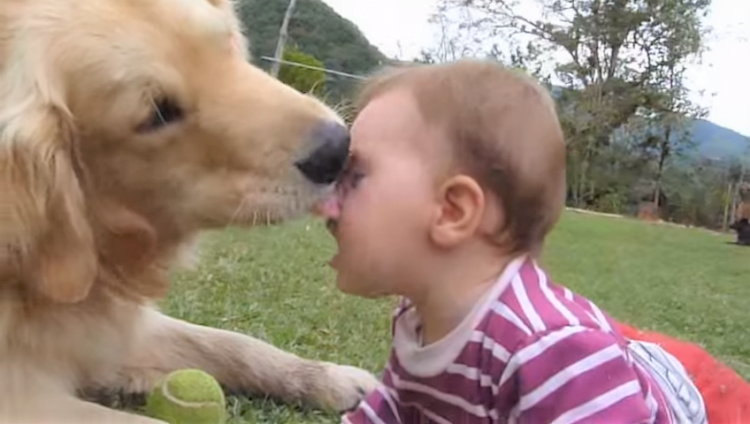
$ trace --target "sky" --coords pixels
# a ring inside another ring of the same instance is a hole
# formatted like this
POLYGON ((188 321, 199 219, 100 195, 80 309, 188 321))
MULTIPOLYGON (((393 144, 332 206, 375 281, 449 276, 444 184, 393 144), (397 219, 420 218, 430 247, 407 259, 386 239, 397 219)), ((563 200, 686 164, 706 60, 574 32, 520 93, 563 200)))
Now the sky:
MULTIPOLYGON (((693 99, 709 110, 708 119, 717 124, 750 136, 750 0, 713 0, 709 15, 704 23, 712 29, 707 41, 708 52, 704 53, 702 63, 691 66, 688 77, 693 99)), ((339 14, 356 24, 372 44, 376 46, 387 56, 407 60, 417 57, 421 49, 435 44, 434 29, 426 22, 436 6, 436 0, 323 0, 339 14)))

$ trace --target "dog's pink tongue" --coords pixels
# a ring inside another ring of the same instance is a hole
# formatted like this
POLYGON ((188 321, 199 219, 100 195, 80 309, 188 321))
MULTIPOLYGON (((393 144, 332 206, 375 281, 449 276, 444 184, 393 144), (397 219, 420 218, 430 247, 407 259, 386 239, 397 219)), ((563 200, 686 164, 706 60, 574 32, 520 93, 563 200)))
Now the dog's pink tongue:
POLYGON ((316 212, 326 219, 336 219, 340 215, 341 205, 339 196, 334 193, 327 196, 316 205, 316 212))

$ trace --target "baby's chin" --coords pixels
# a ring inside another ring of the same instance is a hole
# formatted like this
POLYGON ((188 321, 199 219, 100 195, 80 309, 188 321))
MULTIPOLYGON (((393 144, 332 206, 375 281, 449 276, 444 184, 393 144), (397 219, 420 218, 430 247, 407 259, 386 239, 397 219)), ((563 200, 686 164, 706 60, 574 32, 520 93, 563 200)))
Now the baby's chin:
POLYGON ((374 285, 361 279, 350 278, 345 274, 339 272, 337 275, 336 280, 337 289, 343 293, 363 298, 374 299, 389 295, 389 293, 383 288, 374 285))

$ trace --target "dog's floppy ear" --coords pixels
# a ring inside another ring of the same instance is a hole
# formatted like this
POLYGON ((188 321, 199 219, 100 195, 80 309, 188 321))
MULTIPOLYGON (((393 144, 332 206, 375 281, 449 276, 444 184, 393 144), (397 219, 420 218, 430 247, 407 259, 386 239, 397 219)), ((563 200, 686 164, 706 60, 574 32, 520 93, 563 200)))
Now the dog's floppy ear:
POLYGON ((40 80, 39 75, 17 69, 0 76, 0 244, 0 278, 25 285, 29 290, 55 302, 77 302, 86 297, 96 277, 97 271, 97 258, 94 239, 88 220, 84 194, 79 178, 82 172, 76 152, 77 145, 72 120, 51 80, 40 80))

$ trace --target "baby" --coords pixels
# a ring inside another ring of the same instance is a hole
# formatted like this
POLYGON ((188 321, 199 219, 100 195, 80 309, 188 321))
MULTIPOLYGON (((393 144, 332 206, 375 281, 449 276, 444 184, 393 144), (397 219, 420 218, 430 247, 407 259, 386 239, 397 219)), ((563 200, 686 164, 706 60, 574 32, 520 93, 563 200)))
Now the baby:
POLYGON ((383 378, 383 387, 369 394, 357 409, 343 417, 343 423, 657 423, 704 423, 705 410, 700 396, 679 363, 656 345, 626 341, 611 318, 592 302, 554 283, 537 261, 546 238, 560 217, 565 197, 565 145, 553 102, 547 92, 531 79, 492 62, 465 60, 446 64, 411 67, 373 77, 364 88, 353 127, 350 163, 334 194, 319 207, 339 247, 330 264, 337 272, 337 287, 346 293, 366 297, 396 295, 401 298, 392 323, 392 351, 383 378))

